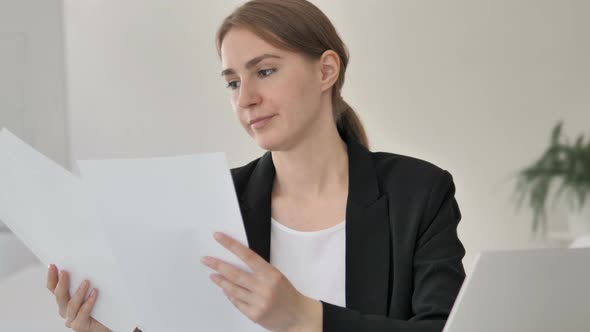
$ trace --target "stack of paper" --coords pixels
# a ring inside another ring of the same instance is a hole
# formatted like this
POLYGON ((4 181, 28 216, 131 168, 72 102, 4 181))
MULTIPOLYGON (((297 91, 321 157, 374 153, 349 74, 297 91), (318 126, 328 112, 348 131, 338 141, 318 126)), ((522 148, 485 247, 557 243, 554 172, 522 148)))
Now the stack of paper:
POLYGON ((247 245, 246 237, 232 181, 224 155, 219 153, 156 158, 79 161, 81 177, 77 177, 45 157, 4 129, 0 131, 0 218, 45 264, 54 263, 60 268, 71 272, 73 293, 83 279, 89 279, 93 286, 101 290, 92 316, 115 332, 131 331, 138 325, 144 332, 159 331, 260 331, 264 330, 238 311, 208 277, 213 271, 200 264, 200 258, 205 255, 217 257, 245 269, 245 265, 213 239, 213 232, 221 231, 247 245))

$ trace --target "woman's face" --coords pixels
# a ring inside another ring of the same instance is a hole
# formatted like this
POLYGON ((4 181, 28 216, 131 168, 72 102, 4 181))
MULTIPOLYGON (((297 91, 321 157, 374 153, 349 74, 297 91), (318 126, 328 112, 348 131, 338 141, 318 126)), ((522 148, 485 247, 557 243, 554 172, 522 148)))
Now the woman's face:
POLYGON ((222 74, 227 83, 232 106, 242 126, 262 149, 274 151, 287 150, 309 135, 320 117, 322 93, 325 87, 319 62, 310 60, 300 54, 282 50, 269 44, 247 29, 232 28, 226 35, 221 46, 222 74))

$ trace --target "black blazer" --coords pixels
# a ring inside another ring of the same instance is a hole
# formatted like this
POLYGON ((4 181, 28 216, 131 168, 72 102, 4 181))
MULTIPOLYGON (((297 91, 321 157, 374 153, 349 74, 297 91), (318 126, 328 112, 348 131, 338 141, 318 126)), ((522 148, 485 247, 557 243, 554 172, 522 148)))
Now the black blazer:
MULTIPOLYGON (((372 153, 356 142, 348 140, 349 172, 349 192, 346 210, 346 308, 323 302, 323 331, 333 332, 360 331, 372 332, 417 331, 442 331, 447 318, 465 276, 462 260, 465 250, 457 235, 457 226, 461 216, 454 194, 455 189, 451 174, 425 161, 389 153, 372 153)), ((231 170, 250 248, 266 260, 270 261, 271 195, 275 173, 271 152, 243 166, 231 170)))

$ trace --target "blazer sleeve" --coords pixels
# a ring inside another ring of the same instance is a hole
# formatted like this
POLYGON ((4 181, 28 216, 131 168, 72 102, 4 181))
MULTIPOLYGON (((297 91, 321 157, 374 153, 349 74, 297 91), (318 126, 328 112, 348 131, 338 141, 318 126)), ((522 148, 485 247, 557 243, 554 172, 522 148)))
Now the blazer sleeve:
POLYGON ((462 259, 465 253, 464 247, 458 238, 457 229, 461 216, 457 203, 454 197, 455 189, 451 174, 442 169, 440 174, 431 189, 418 230, 413 260, 413 284, 412 306, 413 316, 408 320, 393 319, 386 316, 364 314, 357 311, 323 302, 323 331, 332 332, 351 332, 355 331, 374 332, 438 332, 442 331, 454 302, 465 277, 462 259))

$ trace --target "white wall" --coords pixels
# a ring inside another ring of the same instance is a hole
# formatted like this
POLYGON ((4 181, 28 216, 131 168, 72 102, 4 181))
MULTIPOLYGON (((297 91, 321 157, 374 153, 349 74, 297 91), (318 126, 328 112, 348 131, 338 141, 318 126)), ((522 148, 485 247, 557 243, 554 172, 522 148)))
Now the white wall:
MULTIPOLYGON (((590 37, 590 4, 582 0, 517 0, 386 1, 376 0, 354 1, 316 0, 316 4, 332 19, 350 49, 351 61, 343 94, 364 120, 374 149, 410 155, 429 160, 452 172, 457 185, 457 197, 464 215, 459 231, 468 251, 465 263, 469 269, 475 255, 482 250, 554 246, 554 242, 533 240, 529 234, 530 213, 515 214, 511 196, 513 184, 508 178, 512 173, 536 158, 544 149, 551 128, 558 119, 565 119, 567 131, 576 135, 590 124, 590 37)), ((237 1, 202 2, 157 0, 116 2, 68 0, 66 4, 71 136, 72 159, 130 156, 162 155, 208 151, 227 151, 231 166, 237 166, 258 156, 261 152, 242 131, 234 118, 222 80, 219 76, 220 67, 214 48, 214 30, 237 1)))
POLYGON ((66 29, 70 117, 72 138, 70 142, 73 160, 104 157, 165 155, 211 151, 227 151, 233 164, 255 157, 257 153, 247 135, 241 131, 233 115, 220 74, 220 67, 214 47, 214 37, 216 26, 235 2, 229 1, 154 0, 102 1, 88 1, 66 0, 66 29))
POLYGON ((69 154, 67 140, 67 131, 64 82, 64 58, 62 24, 62 4, 60 0, 0 0, 0 127, 4 126, 25 140, 47 156, 63 166, 69 166, 69 154))

